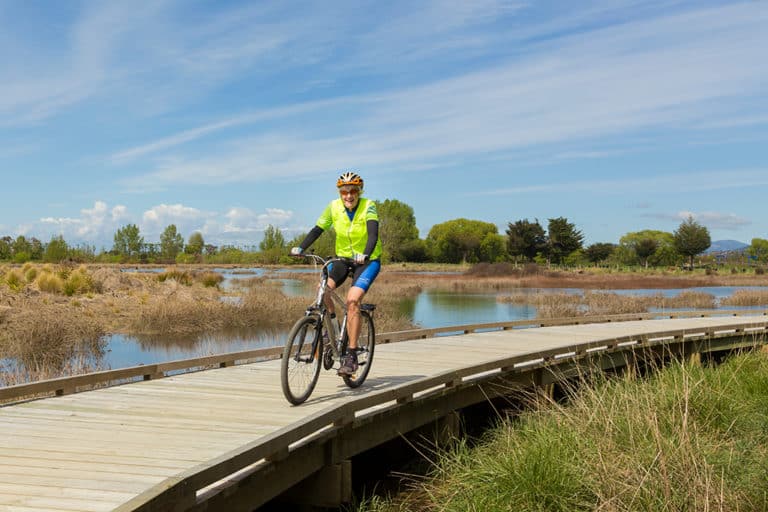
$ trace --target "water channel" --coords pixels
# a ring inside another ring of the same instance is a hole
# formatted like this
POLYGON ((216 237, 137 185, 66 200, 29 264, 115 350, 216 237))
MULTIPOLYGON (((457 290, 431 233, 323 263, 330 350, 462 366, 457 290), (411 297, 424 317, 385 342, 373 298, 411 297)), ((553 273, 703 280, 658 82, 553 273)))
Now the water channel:
MULTIPOLYGON (((107 368, 117 368, 183 359, 222 353, 278 346, 282 344, 287 333, 281 330, 256 333, 228 332, 202 338, 166 339, 113 335, 108 338, 103 363, 107 368)), ((470 293, 424 290, 414 299, 405 299, 401 305, 402 312, 410 316, 415 324, 426 328, 468 324, 534 319, 538 313, 534 305, 504 303, 497 301, 497 296, 509 292, 470 293)), ((684 291, 696 291, 710 294, 719 299, 731 296, 736 290, 749 289, 761 290, 766 287, 744 287, 722 286, 679 289, 600 290, 604 292, 626 295, 645 295, 662 294, 667 297, 673 297, 684 291)), ((259 268, 249 269, 217 269, 225 278, 221 286, 227 288, 235 279, 266 275, 265 271, 259 268)), ((311 294, 302 282, 287 278, 282 280, 283 290, 287 295, 306 295, 311 302, 311 294)), ((516 293, 566 293, 581 294, 584 290, 573 288, 545 289, 516 289, 516 293)), ((308 268, 306 272, 316 272, 308 268)))

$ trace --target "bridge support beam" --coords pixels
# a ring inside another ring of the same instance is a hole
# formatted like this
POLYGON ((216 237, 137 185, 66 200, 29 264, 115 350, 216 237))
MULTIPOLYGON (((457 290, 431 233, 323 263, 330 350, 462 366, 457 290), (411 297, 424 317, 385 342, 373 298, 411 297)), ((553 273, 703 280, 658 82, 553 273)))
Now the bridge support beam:
POLYGON ((345 460, 338 463, 325 466, 293 488, 291 492, 285 493, 280 501, 299 507, 304 506, 308 511, 315 507, 336 508, 352 500, 352 466, 351 461, 345 460))

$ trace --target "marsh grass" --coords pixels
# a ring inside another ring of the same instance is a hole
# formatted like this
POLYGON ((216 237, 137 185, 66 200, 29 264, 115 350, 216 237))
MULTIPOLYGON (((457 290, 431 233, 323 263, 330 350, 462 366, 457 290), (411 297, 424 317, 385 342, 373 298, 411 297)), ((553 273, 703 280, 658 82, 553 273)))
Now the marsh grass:
POLYGON ((222 301, 217 298, 204 300, 188 296, 153 299, 142 306, 130 325, 130 331, 140 334, 202 334, 234 329, 287 328, 299 317, 306 305, 306 299, 299 297, 287 297, 274 287, 253 287, 238 301, 222 301))
POLYGON ((18 291, 22 289, 25 285, 25 280, 21 269, 11 268, 4 273, 3 280, 10 289, 14 291, 18 291))
POLYGON ((210 271, 188 270, 171 269, 157 274, 157 281, 162 283, 171 280, 175 281, 180 284, 191 286, 196 282, 201 284, 206 287, 215 287, 225 279, 220 273, 210 271))
POLYGON ((103 323, 96 318, 82 313, 77 306, 69 305, 49 305, 22 312, 4 320, 0 334, 0 352, 3 358, 15 361, 14 371, 9 375, 4 372, 2 378, 6 383, 19 381, 36 380, 65 374, 69 371, 81 371, 86 368, 91 368, 103 355, 106 331, 103 323))
POLYGON ((536 306, 538 318, 554 318, 574 316, 640 313, 648 312, 652 309, 661 311, 672 309, 692 308, 697 309, 714 309, 717 304, 715 297, 707 293, 691 291, 685 291, 673 297, 665 297, 660 293, 649 295, 625 295, 609 292, 592 291, 586 290, 584 294, 552 293, 499 295, 497 301, 518 304, 530 304, 536 306))
POLYGON ((593 511, 768 510, 768 407, 768 354, 764 351, 734 356, 716 368, 675 363, 643 380, 626 377, 607 378, 600 372, 587 372, 566 391, 568 399, 562 403, 540 399, 536 407, 515 417, 499 420, 499 425, 474 446, 463 440, 438 457, 430 477, 414 483, 411 489, 392 500, 368 498, 356 509, 379 512, 410 511, 593 511))
POLYGON ((64 289, 64 281, 59 276, 49 272, 43 271, 36 277, 35 283, 39 290, 43 292, 59 294, 63 293, 64 289))
POLYGON ((722 304, 741 307, 746 306, 764 306, 768 305, 768 290, 736 290, 732 295, 721 300, 722 304))

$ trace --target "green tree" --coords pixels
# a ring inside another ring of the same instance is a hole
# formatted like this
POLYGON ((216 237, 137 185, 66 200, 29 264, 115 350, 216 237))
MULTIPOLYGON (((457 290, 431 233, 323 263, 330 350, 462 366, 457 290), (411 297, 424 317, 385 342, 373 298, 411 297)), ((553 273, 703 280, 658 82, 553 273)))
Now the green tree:
POLYGON ((387 199, 382 202, 377 202, 377 208, 379 219, 379 235, 381 240, 384 257, 389 261, 407 261, 406 253, 413 250, 414 244, 419 238, 419 234, 412 206, 394 199, 387 199))
POLYGON ((545 250, 547 241, 545 232, 537 218, 533 223, 526 219, 522 219, 513 223, 509 223, 506 231, 507 237, 507 250, 512 257, 520 256, 524 257, 528 261, 532 261, 538 253, 545 250))
POLYGON ((581 248, 584 236, 580 231, 576 229, 574 224, 569 222, 565 217, 549 218, 547 246, 548 254, 551 261, 557 264, 561 263, 569 254, 581 248))
POLYGON ((768 262, 768 240, 759 238, 754 238, 751 240, 751 244, 746 250, 747 254, 755 258, 759 262, 763 263, 768 262))
POLYGON ((264 236, 259 245, 259 249, 262 251, 266 251, 276 249, 283 249, 285 246, 285 239, 280 229, 271 225, 268 225, 264 232, 264 236))
POLYGON ((25 236, 19 234, 12 244, 12 251, 14 256, 18 255, 23 253, 28 256, 31 255, 32 247, 29 241, 25 236))
POLYGON ((637 249, 638 245, 649 242, 643 242, 643 240, 652 240, 656 242, 656 248, 654 252, 647 257, 648 264, 652 266, 665 265, 675 265, 679 260, 679 255, 674 246, 674 237, 672 233, 656 230, 643 230, 636 232, 630 232, 621 237, 617 250, 615 254, 620 263, 628 265, 641 264, 643 263, 637 249))
POLYGON ((648 268, 649 259, 657 250, 659 245, 658 241, 652 238, 643 238, 636 244, 634 248, 637 255, 639 259, 643 262, 646 269, 648 268))
POLYGON ((261 262, 262 261, 269 264, 275 264, 279 262, 281 256, 284 252, 285 246, 286 246, 284 237, 280 229, 271 225, 268 225, 264 232, 264 236, 259 245, 261 262))
POLYGON ((203 251, 205 247, 205 243, 202 235, 199 231, 195 231, 190 235, 185 248, 185 252, 189 254, 202 255, 203 251))
POLYGON ((0 239, 0 260, 7 260, 11 259, 13 252, 13 239, 9 236, 5 236, 0 239))
POLYGON ((431 229, 427 237, 427 243, 430 248, 433 259, 438 262, 455 263, 464 262, 475 263, 481 261, 483 255, 480 250, 482 242, 488 234, 498 234, 498 228, 493 224, 481 221, 460 218, 435 225, 431 229))
POLYGON ((160 255, 164 260, 174 261, 177 255, 182 252, 184 243, 182 235, 177 230, 176 224, 169 224, 164 230, 160 237, 160 255))
POLYGON ((43 261, 52 263, 56 263, 66 259, 68 257, 69 247, 61 234, 57 236, 53 236, 50 241, 46 246, 43 256, 43 261))
POLYGON ((611 243, 593 243, 585 249, 585 255, 590 263, 596 264, 607 260, 611 255, 616 247, 616 245, 611 243))
POLYGON ((480 242, 479 253, 479 257, 480 261, 491 262, 500 262, 505 260, 507 255, 505 237, 496 233, 492 233, 488 232, 480 242))
POLYGON ((30 258, 33 260, 41 260, 43 256, 44 250, 45 249, 44 245, 40 240, 35 237, 32 237, 29 242, 30 242, 30 258))
POLYGON ((114 252, 124 258, 130 259, 139 257, 144 246, 144 240, 137 225, 133 224, 130 224, 118 229, 114 236, 113 249, 114 252))
POLYGON ((690 269, 693 269, 694 256, 698 255, 711 246, 711 239, 708 229, 694 220, 690 215, 686 220, 682 222, 678 228, 674 233, 674 245, 678 253, 689 258, 690 269))

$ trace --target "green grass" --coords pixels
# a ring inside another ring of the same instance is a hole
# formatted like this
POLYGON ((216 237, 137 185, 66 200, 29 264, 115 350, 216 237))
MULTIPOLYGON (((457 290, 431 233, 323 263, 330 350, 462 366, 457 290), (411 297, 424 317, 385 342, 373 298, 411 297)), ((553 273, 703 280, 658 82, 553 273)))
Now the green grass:
POLYGON ((504 420, 473 448, 464 441, 440 456, 432 475, 393 499, 368 498, 356 509, 383 512, 406 511, 607 511, 768 510, 768 353, 763 351, 735 356, 716 368, 676 363, 646 379, 619 378, 608 380, 598 374, 587 377, 598 384, 576 388, 565 405, 547 402, 511 420, 504 420))

